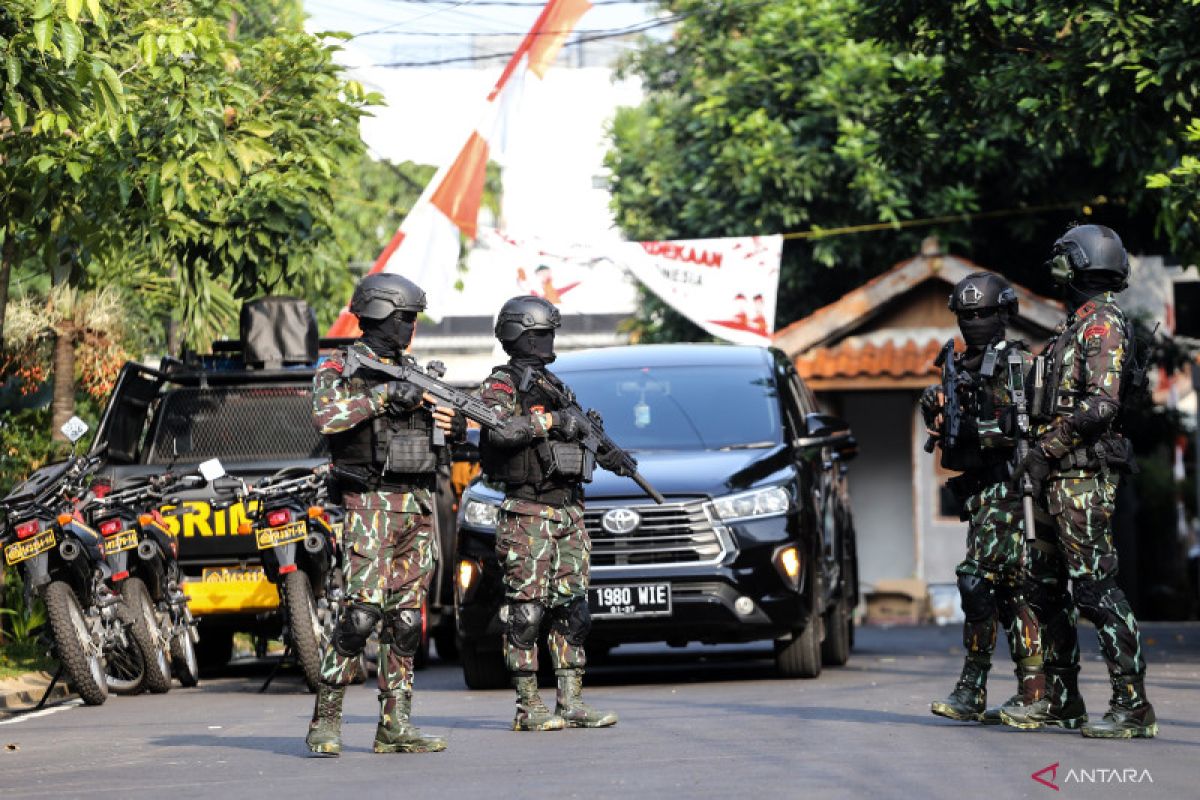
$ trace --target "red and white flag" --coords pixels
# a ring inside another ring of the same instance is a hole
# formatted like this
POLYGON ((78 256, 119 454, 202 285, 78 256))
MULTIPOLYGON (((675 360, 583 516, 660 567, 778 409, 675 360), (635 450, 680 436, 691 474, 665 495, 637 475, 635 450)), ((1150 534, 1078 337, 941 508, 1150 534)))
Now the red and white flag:
MULTIPOLYGON (((544 76, 579 19, 592 7, 588 0, 549 0, 490 92, 479 121, 453 162, 440 168, 369 271, 403 274, 427 292, 429 307, 426 314, 436 320, 449 313, 458 272, 461 237, 474 240, 488 159, 501 160, 507 141, 509 121, 516 107, 527 73, 531 72, 540 79, 544 76)), ((344 309, 327 333, 332 337, 352 337, 360 334, 356 318, 344 309)))

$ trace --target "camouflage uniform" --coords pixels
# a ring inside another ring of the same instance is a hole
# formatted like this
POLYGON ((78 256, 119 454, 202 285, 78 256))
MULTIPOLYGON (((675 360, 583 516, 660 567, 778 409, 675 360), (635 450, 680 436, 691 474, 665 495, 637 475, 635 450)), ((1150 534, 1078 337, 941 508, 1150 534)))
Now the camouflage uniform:
MULTIPOLYGON (((1058 385, 1051 421, 1041 428, 1038 445, 1052 467, 1043 498, 1056 526, 1055 557, 1034 562, 1035 602, 1044 627, 1049 702, 1052 708, 1072 707, 1067 728, 1083 723, 1085 736, 1090 734, 1077 685, 1079 653, 1075 623, 1080 613, 1094 623, 1114 689, 1114 704, 1131 709, 1148 709, 1143 686, 1145 666, 1136 619, 1123 592, 1115 583, 1118 565, 1111 529, 1118 472, 1132 466, 1126 442, 1110 428, 1119 407, 1122 372, 1129 326, 1111 291, 1085 302, 1058 331, 1044 354, 1057 365, 1058 385), (1070 578, 1074 603, 1066 590, 1070 578)), ((1156 730, 1151 710, 1147 727, 1156 730)), ((1053 716, 1048 722, 1062 723, 1053 716)))
MULTIPOLYGON (((582 448, 576 442, 552 442, 547 416, 560 426, 553 436, 563 436, 559 411, 533 384, 524 392, 514 377, 515 367, 494 369, 481 387, 480 396, 504 422, 503 432, 492 432, 481 442, 483 463, 490 479, 505 482, 507 495, 499 511, 496 550, 506 589, 504 657, 517 691, 517 708, 513 723, 514 731, 558 730, 564 727, 606 727, 617 723, 617 714, 597 711, 581 701, 582 677, 586 661, 584 645, 591 623, 587 599, 591 543, 583 524, 581 477, 546 469, 545 451, 557 445, 582 456, 582 448), (557 704, 552 714, 538 695, 536 674, 538 667, 537 641, 543 612, 552 617, 547 644, 558 683, 557 704)), ((550 373, 540 370, 532 374, 540 381, 558 381, 550 373)))
POLYGON ((944 462, 948 468, 964 468, 964 474, 949 483, 958 495, 967 494, 962 511, 968 522, 966 557, 956 568, 964 613, 963 642, 967 652, 962 675, 950 699, 933 703, 933 713, 957 719, 977 719, 992 725, 1000 722, 998 708, 986 712, 986 681, 997 637, 997 622, 1003 626, 1018 679, 1018 695, 1008 702, 1039 699, 1044 689, 1041 640, 1038 621, 1028 597, 1025 563, 1024 520, 1021 493, 1008 485, 1008 463, 1014 448, 1011 414, 1013 401, 1008 384, 1007 356, 1017 348, 1024 373, 1032 363, 1032 356, 1018 344, 1002 341, 993 346, 997 362, 991 377, 981 374, 982 355, 971 364, 965 355, 956 356, 959 370, 970 375, 969 398, 963 411, 972 418, 957 447, 974 451, 980 455, 950 453, 944 462))
MULTIPOLYGON (((577 484, 563 492, 570 501, 558 506, 518 497, 507 497, 501 506, 497 529, 497 557, 504 571, 506 598, 510 608, 515 603, 537 603, 549 610, 565 609, 575 602, 586 602, 590 563, 591 541, 583 525, 582 493, 577 484)), ((520 414, 513 379, 507 370, 497 370, 490 375, 481 388, 480 397, 506 421, 520 414)), ((567 640, 565 625, 554 624, 547 638, 554 669, 582 668, 587 664, 583 644, 573 644, 567 640)), ((503 641, 505 660, 510 672, 536 672, 538 668, 537 645, 525 647, 514 644, 507 635, 503 641)), ((539 415, 531 415, 530 423, 534 438, 544 438, 548 434, 539 415)))
MULTIPOLYGON (((434 509, 432 492, 426 486, 409 486, 399 492, 385 482, 376 489, 365 486, 344 489, 343 503, 347 513, 342 539, 345 595, 339 629, 323 655, 321 680, 327 687, 345 687, 355 678, 368 631, 382 619, 378 668, 381 715, 376 752, 421 751, 445 747, 441 740, 430 740, 434 744, 388 748, 380 742, 381 732, 402 727, 411 732, 417 730, 408 726, 413 686, 413 625, 419 638, 420 615, 436 561, 432 516, 434 509), (345 638, 344 647, 337 644, 349 614, 363 621, 358 634, 345 638), (406 637, 403 646, 396 637, 406 637)), ((339 352, 323 362, 314 376, 313 417, 323 435, 344 434, 389 412, 385 386, 356 385, 344 378, 345 356, 339 352)), ((362 355, 388 363, 394 363, 376 355, 361 341, 350 345, 362 355)))

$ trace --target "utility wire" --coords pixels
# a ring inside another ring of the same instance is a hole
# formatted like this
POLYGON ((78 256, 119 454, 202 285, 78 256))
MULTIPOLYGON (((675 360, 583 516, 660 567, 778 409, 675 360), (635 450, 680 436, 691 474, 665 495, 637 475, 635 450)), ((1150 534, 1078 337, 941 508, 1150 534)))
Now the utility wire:
MULTIPOLYGON (((501 58, 511 58, 517 51, 505 51, 496 53, 457 57, 425 61, 377 63, 365 66, 381 68, 407 68, 430 67, 458 63, 468 63, 501 58)), ((639 24, 622 29, 613 29, 609 31, 588 36, 581 36, 568 42, 568 46, 621 37, 676 23, 684 19, 685 15, 671 17, 639 24)), ((550 35, 550 32, 542 32, 542 35, 550 35)))
POLYGON ((1088 201, 1081 201, 1021 207, 984 212, 955 214, 894 222, 883 222, 828 228, 815 227, 808 230, 781 234, 784 240, 813 240, 836 236, 867 232, 913 228, 952 222, 964 222, 1024 215, 1047 211, 1083 208, 1085 214, 1090 214, 1090 207, 1094 205, 1103 205, 1109 202, 1106 197, 1098 197, 1088 201))
POLYGON ((358 38, 362 36, 371 35, 392 29, 404 26, 416 21, 429 18, 440 14, 452 11, 461 7, 475 2, 477 0, 456 0, 450 7, 436 9, 420 15, 376 29, 358 34, 350 38, 358 38))

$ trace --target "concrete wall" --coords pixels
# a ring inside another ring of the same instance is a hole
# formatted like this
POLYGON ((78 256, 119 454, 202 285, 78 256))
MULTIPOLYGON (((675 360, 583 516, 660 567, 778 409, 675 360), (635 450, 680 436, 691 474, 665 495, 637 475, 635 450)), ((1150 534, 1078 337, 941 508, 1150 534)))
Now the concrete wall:
POLYGON ((849 480, 857 532, 861 580, 865 588, 882 578, 904 578, 916 575, 912 465, 912 418, 915 393, 907 391, 840 392, 835 406, 850 425, 860 445, 860 456, 850 464, 849 480))

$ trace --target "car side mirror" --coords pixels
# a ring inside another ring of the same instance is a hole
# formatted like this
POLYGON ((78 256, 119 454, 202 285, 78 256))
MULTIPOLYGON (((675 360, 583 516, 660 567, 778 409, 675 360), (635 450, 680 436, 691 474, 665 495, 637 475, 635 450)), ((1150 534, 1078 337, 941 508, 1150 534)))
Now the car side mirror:
POLYGON ((843 420, 831 415, 813 412, 806 415, 804 436, 795 443, 798 447, 816 447, 833 446, 838 447, 841 441, 851 437, 849 425, 843 420))

